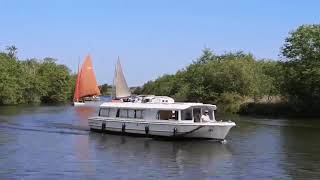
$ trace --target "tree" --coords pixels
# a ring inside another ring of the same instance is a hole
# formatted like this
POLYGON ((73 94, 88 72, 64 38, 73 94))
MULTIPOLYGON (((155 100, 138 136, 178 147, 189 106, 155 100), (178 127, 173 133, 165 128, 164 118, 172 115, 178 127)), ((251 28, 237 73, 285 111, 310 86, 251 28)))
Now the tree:
POLYGON ((194 60, 194 64, 205 64, 212 60, 213 60, 214 56, 215 57, 213 52, 208 48, 206 48, 202 51, 202 55, 195 61, 194 60))
POLYGON ((290 33, 289 37, 286 38, 284 46, 282 48, 282 54, 288 61, 303 62, 315 62, 319 61, 320 57, 320 24, 316 25, 316 24, 312 25, 303 25, 297 28, 297 30, 290 33))
POLYGON ((18 62, 10 60, 11 58, 6 54, 0 54, 0 104, 19 104, 22 97, 22 90, 20 85, 22 81, 23 75, 22 77, 21 67, 18 62))
POLYGON ((70 71, 67 67, 63 65, 59 65, 55 63, 56 60, 52 58, 45 58, 41 64, 38 72, 41 78, 40 81, 44 84, 42 84, 46 93, 41 98, 41 102, 51 103, 66 102, 69 98, 71 89, 70 82, 71 78, 70 75, 70 71))
POLYGON ((107 95, 111 95, 112 87, 113 86, 106 84, 102 84, 104 85, 99 86, 100 91, 102 95, 106 96, 107 95))
POLYGON ((8 52, 8 56, 13 59, 16 59, 17 51, 18 49, 13 45, 9 46, 7 46, 6 49, 8 52))
POLYGON ((289 37, 286 38, 285 43, 282 49, 282 54, 285 59, 283 63, 284 74, 284 81, 282 87, 282 91, 284 95, 286 95, 291 103, 298 107, 297 111, 312 113, 317 111, 320 106, 320 24, 316 25, 303 25, 299 27, 294 31, 290 33, 289 37))
POLYGON ((220 55, 215 55, 209 49, 205 49, 200 57, 186 68, 179 71, 173 75, 165 75, 160 77, 153 81, 150 81, 142 86, 141 93, 146 94, 150 94, 171 96, 178 101, 185 101, 211 103, 224 106, 220 109, 231 112, 237 112, 246 99, 253 99, 257 101, 265 96, 272 96, 276 95, 278 91, 275 85, 278 82, 276 77, 280 74, 273 74, 278 70, 272 71, 273 68, 278 67, 279 63, 268 61, 257 61, 252 54, 247 54, 240 51, 235 53, 231 52, 220 55))

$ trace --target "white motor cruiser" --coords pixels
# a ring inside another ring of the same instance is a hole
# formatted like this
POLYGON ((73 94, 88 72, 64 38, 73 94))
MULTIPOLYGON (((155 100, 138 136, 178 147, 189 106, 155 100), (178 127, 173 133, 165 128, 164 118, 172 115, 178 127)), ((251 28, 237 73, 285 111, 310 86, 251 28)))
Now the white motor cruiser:
POLYGON ((150 137, 184 138, 200 138, 220 140, 221 141, 225 139, 230 129, 237 124, 231 121, 225 122, 215 120, 214 112, 216 105, 197 103, 143 103, 121 102, 110 102, 101 104, 98 116, 89 118, 89 125, 91 130, 102 132, 116 133, 126 135, 138 135, 150 137), (208 112, 208 118, 204 122, 203 116, 204 112, 208 112))
POLYGON ((112 100, 112 102, 103 103, 100 107, 98 116, 89 118, 89 125, 91 130, 103 132, 137 135, 151 137, 185 138, 203 138, 220 140, 224 140, 230 129, 236 124, 233 122, 224 122, 215 120, 214 111, 217 107, 214 105, 198 103, 175 103, 173 98, 165 96, 143 95, 132 97, 125 79, 123 73, 119 58, 118 59, 115 72, 114 84, 115 88, 115 98, 120 100, 112 100), (203 115, 207 112, 206 116, 203 115))

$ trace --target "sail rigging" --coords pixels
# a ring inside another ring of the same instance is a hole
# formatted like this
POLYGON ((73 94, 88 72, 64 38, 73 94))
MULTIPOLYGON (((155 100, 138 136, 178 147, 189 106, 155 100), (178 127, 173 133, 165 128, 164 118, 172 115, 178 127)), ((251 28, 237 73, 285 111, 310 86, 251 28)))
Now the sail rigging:
POLYGON ((114 81, 116 93, 116 98, 122 98, 131 96, 131 94, 128 87, 127 83, 124 76, 120 61, 119 56, 118 58, 115 71, 115 77, 114 81))
POLYGON ((96 79, 96 77, 93 69, 92 60, 89 54, 85 59, 85 60, 80 69, 80 71, 78 71, 76 86, 75 90, 74 101, 78 101, 82 98, 88 96, 96 96, 101 95, 96 79))

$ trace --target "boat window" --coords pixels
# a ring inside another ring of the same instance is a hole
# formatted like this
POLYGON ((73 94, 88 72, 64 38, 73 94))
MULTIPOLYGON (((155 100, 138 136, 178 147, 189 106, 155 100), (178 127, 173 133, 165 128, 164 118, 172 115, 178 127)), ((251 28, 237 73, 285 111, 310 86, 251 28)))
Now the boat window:
POLYGON ((112 109, 109 109, 109 117, 116 117, 117 111, 118 110, 114 108, 110 108, 112 109))
POLYGON ((200 122, 201 114, 201 109, 199 108, 194 108, 193 110, 194 122, 200 122))
POLYGON ((135 110, 135 118, 139 119, 143 119, 143 111, 141 110, 135 110))
POLYGON ((178 111, 164 110, 160 110, 159 112, 158 110, 157 119, 162 120, 178 120, 178 111))
POLYGON ((120 117, 120 109, 117 109, 116 117, 120 117))
POLYGON ((135 118, 135 110, 128 110, 128 118, 135 118))
POLYGON ((192 120, 192 109, 185 109, 187 110, 183 110, 181 116, 181 120, 192 120))
POLYGON ((128 117, 128 110, 126 109, 120 109, 120 112, 119 117, 126 118, 128 117))
POLYGON ((108 117, 109 117, 109 115, 110 109, 105 108, 101 108, 99 114, 99 116, 108 117))

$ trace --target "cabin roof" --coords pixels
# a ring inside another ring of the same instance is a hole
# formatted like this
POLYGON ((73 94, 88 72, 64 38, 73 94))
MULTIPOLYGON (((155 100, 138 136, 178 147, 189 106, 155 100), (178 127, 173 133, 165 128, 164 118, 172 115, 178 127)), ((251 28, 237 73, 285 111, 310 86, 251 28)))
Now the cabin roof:
POLYGON ((115 108, 134 109, 150 109, 169 110, 182 110, 187 109, 191 107, 206 107, 210 108, 214 110, 216 109, 216 105, 197 103, 142 103, 122 102, 105 102, 107 103, 103 103, 100 107, 111 108, 115 108))

